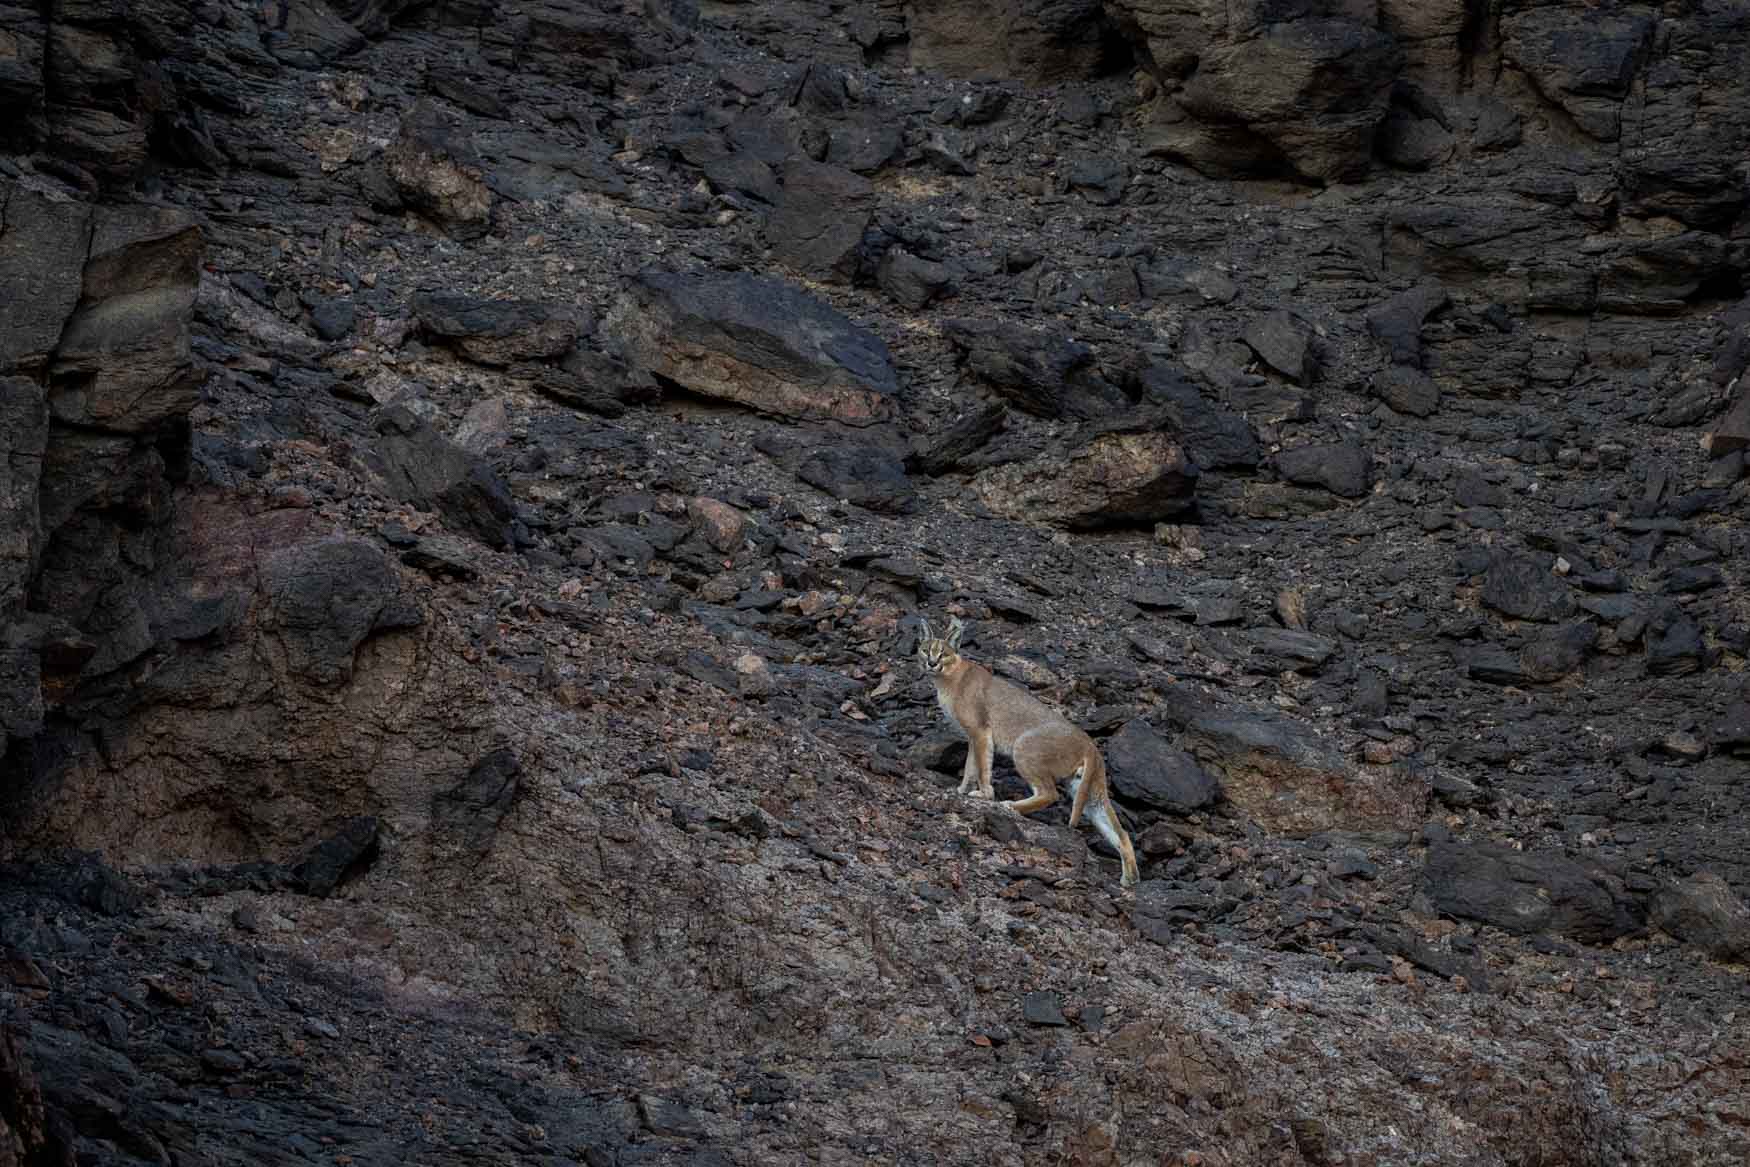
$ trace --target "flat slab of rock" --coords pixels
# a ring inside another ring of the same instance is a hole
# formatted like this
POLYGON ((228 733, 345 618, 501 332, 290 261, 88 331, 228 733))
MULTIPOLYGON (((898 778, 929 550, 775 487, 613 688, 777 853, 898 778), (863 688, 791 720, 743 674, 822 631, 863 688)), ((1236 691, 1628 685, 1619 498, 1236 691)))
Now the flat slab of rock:
POLYGON ((1151 523, 1183 513, 1192 505, 1199 471, 1173 433, 1154 431, 1101 433, 1063 453, 1049 454, 1028 462, 993 467, 977 475, 972 486, 986 508, 1005 517, 1079 529, 1151 523))
POLYGON ((1371 459, 1366 450, 1351 442, 1305 446, 1283 451, 1276 455, 1277 470, 1285 480, 1303 486, 1321 487, 1343 498, 1360 498, 1368 492, 1371 472, 1371 459))
POLYGON ((871 424, 891 416, 898 379, 886 345, 879 337, 800 288, 785 281, 743 273, 688 274, 645 272, 634 278, 610 310, 603 329, 631 364, 698 394, 736 402, 764 412, 805 419, 834 420, 855 425, 871 424))
POLYGON ((1357 765, 1318 739, 1310 730, 1283 717, 1260 712, 1240 713, 1217 709, 1192 709, 1178 715, 1185 723, 1180 743, 1219 780, 1227 801, 1268 832, 1299 837, 1329 830, 1360 832, 1409 832, 1421 822, 1428 799, 1424 785, 1399 767, 1357 765))
POLYGON ((570 351, 579 336, 578 322, 568 314, 536 302, 491 300, 434 291, 418 292, 413 301, 413 312, 427 333, 453 342, 467 358, 483 364, 507 366, 519 361, 559 357, 570 351))

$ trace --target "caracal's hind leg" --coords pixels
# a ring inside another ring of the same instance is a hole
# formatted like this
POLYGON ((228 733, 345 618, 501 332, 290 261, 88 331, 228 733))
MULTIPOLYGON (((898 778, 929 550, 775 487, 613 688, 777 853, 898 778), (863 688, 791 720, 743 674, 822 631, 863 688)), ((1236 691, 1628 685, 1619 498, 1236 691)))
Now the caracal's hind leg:
POLYGON ((1012 757, 1017 770, 1033 792, 1029 798, 1007 802, 1003 804, 1023 816, 1052 805, 1058 798, 1056 776, 1051 773, 1048 748, 1044 742, 1031 741, 1024 735, 1016 744, 1012 757))
MULTIPOLYGON (((1120 854, 1122 865, 1121 885, 1125 887, 1136 885, 1139 877, 1136 859, 1130 839, 1119 823, 1116 809, 1107 796, 1089 800, 1086 807, 1088 816, 1105 839, 1120 854)), ((1084 791, 1087 784, 1083 783, 1084 791)))
POLYGON ((1087 804, 1092 783, 1086 780, 1087 763, 1083 762, 1067 781, 1072 800, 1072 807, 1068 825, 1073 829, 1079 826, 1087 804))

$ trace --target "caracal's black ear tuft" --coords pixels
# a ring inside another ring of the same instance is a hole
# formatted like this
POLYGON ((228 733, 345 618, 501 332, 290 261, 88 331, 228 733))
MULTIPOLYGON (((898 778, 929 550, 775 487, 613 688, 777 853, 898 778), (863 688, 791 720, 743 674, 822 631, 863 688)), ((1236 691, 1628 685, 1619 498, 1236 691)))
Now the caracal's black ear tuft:
POLYGON ((958 650, 965 627, 961 620, 957 617, 951 617, 946 641, 951 649, 958 650))
POLYGON ((922 631, 922 636, 920 642, 920 648, 922 643, 934 639, 934 636, 929 624, 927 618, 920 616, 922 631))

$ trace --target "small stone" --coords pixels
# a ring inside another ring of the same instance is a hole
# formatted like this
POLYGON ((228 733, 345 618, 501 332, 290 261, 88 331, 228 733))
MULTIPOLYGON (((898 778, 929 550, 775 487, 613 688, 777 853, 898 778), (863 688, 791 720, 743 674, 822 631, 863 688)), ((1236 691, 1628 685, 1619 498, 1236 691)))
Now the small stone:
POLYGON ((1708 748, 1694 733, 1687 731, 1676 731, 1667 735, 1661 742, 1662 749, 1671 755, 1689 760, 1699 761, 1706 756, 1708 748))
POLYGON ((745 697, 761 698, 769 694, 773 687, 773 679, 766 661, 757 654, 746 651, 735 660, 734 665, 737 676, 739 693, 745 697))
POLYGON ((747 524, 745 516, 733 506, 713 498, 702 496, 690 499, 687 504, 687 512, 697 530, 711 547, 725 554, 730 554, 741 548, 747 524))
POLYGON ((1063 1013, 1059 995, 1049 991, 1034 991, 1024 995, 1022 1003, 1025 1020, 1034 1025, 1059 1027, 1069 1025, 1063 1013))

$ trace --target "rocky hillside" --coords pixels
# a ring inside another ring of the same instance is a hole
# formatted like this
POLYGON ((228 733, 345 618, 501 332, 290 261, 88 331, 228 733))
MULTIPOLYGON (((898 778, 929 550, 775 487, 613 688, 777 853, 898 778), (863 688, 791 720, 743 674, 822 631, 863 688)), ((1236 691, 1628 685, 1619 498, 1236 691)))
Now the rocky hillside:
POLYGON ((1403 0, 1204 6, 1160 0, 521 0, 0 4, 0 1164, 453 1164, 1712 1165, 1750 1161, 1750 576, 1750 163, 1750 12, 1742 4, 1403 0), (1142 884, 1121 891, 1114 854, 1058 806, 1029 819, 953 793, 965 753, 911 659, 922 616, 967 620, 967 653, 1061 707, 1100 741, 1142 860, 1142 884))

